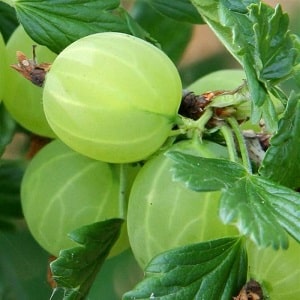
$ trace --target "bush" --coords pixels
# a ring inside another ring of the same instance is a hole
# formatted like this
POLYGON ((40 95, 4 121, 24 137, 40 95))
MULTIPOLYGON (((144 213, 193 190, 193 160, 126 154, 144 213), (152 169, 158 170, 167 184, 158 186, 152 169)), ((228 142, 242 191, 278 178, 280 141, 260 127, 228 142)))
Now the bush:
POLYGON ((0 23, 3 37, 11 36, 5 45, 0 41, 0 94, 1 98, 0 121, 0 229, 1 275, 0 294, 4 299, 51 299, 203 299, 207 300, 228 299, 242 300, 249 299, 295 300, 299 298, 300 186, 300 124, 299 77, 300 47, 299 36, 290 30, 289 17, 279 5, 274 8, 261 1, 133 1, 125 7, 114 1, 52 1, 5 1, 0 23), (183 62, 196 24, 209 27, 224 46, 220 53, 190 65, 183 62), (4 23, 14 19, 15 33, 4 23), (16 147, 17 155, 11 156, 11 147, 16 147), (12 271, 16 281, 11 282, 12 271))

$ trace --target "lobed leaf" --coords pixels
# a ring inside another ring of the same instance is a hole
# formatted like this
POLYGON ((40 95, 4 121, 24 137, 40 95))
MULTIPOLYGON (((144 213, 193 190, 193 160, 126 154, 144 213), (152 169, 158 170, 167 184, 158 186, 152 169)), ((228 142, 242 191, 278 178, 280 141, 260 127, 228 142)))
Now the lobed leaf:
POLYGON ((250 174, 237 182, 222 194, 220 201, 220 216, 224 223, 235 223, 239 229, 241 234, 249 235, 252 240, 260 246, 264 247, 272 245, 275 249, 288 247, 288 237, 286 231, 300 243, 300 194, 288 188, 279 185, 269 180, 259 176, 250 174))
POLYGON ((289 100, 284 114, 279 123, 279 127, 277 133, 272 138, 270 142, 270 146, 267 151, 259 171, 261 175, 269 179, 282 185, 287 186, 293 189, 300 188, 300 166, 298 162, 300 161, 300 99, 299 95, 292 94, 289 100))
POLYGON ((197 191, 215 191, 228 188, 241 178, 247 174, 247 170, 242 165, 223 159, 205 158, 191 155, 176 151, 169 151, 165 154, 174 161, 174 165, 172 169, 173 175, 173 179, 176 181, 182 181, 189 189, 197 191))
POLYGON ((275 9, 257 0, 253 1, 245 0, 241 1, 215 0, 191 0, 204 19, 231 53, 243 66, 246 74, 250 92, 255 105, 252 114, 252 119, 255 123, 261 116, 265 119, 266 123, 272 130, 276 129, 277 117, 269 93, 273 93, 272 85, 284 79, 291 74, 296 63, 297 52, 294 37, 288 30, 289 23, 287 14, 283 13, 281 7, 277 6, 275 9))
POLYGON ((239 62, 243 63, 243 56, 250 51, 249 47, 253 48, 253 32, 252 25, 247 16, 248 6, 252 3, 259 3, 259 1, 244 0, 237 2, 238 1, 218 0, 192 0, 192 2, 206 22, 212 29, 224 45, 239 62), (248 44, 247 48, 244 46, 248 44))
POLYGON ((288 233, 293 236, 296 240, 300 241, 300 194, 295 192, 287 187, 281 186, 261 176, 249 174, 245 168, 239 164, 221 159, 209 159, 186 154, 176 151, 169 151, 166 155, 175 161, 172 169, 174 181, 183 181, 187 187, 195 191, 209 191, 222 190, 220 202, 220 217, 224 223, 235 223, 242 235, 248 235, 257 244, 264 247, 272 245, 276 249, 281 247, 288 248, 288 233))
POLYGON ((53 0, 49 1, 45 0, 16 0, 15 5, 17 16, 22 25, 31 38, 41 45, 45 45, 54 52, 58 53, 71 43, 80 38, 93 33, 108 31, 113 31, 129 33, 129 31, 126 20, 119 15, 118 11, 120 0, 53 0))
MULTIPOLYGON (((294 41, 294 37, 289 30, 289 19, 287 14, 283 12, 279 4, 274 8, 257 0, 255 1, 244 0, 239 2, 235 1, 221 0, 222 1, 210 0, 203 1, 197 0, 191 0, 203 17, 216 33, 227 48, 246 69, 250 69, 255 72, 258 80, 266 85, 268 80, 279 80, 284 78, 291 73, 297 57, 296 45, 294 41)), ((262 102, 258 99, 255 99, 257 104, 262 102)))
POLYGON ((275 82, 288 76, 291 72, 296 61, 297 53, 294 44, 293 38, 289 31, 289 18, 287 14, 283 12, 281 6, 277 5, 274 9, 264 4, 260 3, 259 5, 251 5, 249 8, 249 18, 253 24, 254 36, 254 44, 253 55, 255 63, 255 68, 258 72, 258 79, 265 83, 269 80, 275 82))
POLYGON ((88 292, 98 272, 114 244, 119 236, 123 220, 119 219, 111 219, 109 220, 95 223, 90 225, 84 226, 70 233, 70 238, 81 245, 80 246, 64 250, 61 251, 59 257, 54 261, 50 265, 52 271, 53 277, 59 288, 63 288, 65 291, 64 299, 84 299, 88 292))
POLYGON ((223 238, 196 244, 188 245, 162 253, 154 258, 145 269, 145 278, 133 290, 126 293, 123 297, 124 300, 135 299, 179 299, 183 300, 198 299, 208 299, 221 300, 230 299, 235 295, 246 280, 247 268, 247 255, 242 238, 223 238))

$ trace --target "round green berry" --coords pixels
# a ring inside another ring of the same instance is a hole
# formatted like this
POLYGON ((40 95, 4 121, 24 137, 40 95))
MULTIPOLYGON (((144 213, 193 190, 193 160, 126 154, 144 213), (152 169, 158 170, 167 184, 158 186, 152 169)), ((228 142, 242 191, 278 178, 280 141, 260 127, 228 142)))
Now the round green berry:
MULTIPOLYGON (((21 187, 21 201, 25 219, 32 234, 42 247, 52 254, 58 256, 60 250, 78 245, 68 237, 68 233, 82 226, 113 218, 125 218, 123 209, 125 193, 123 184, 120 177, 122 165, 110 164, 91 159, 75 152, 57 139, 44 147, 31 161, 25 173, 21 187)), ((128 244, 126 226, 123 226, 123 232, 111 252, 115 254, 127 248, 128 244)), ((131 182, 138 168, 128 165, 129 178, 127 184, 131 182)))
POLYGON ((141 39, 126 34, 111 32, 94 34, 83 38, 70 45, 60 53, 54 62, 46 79, 43 98, 45 114, 51 127, 60 139, 76 151, 95 159, 115 163, 122 163, 138 161, 146 158, 160 148, 169 135, 177 117, 177 113, 181 98, 181 81, 176 68, 168 57, 160 50, 151 44, 141 39))

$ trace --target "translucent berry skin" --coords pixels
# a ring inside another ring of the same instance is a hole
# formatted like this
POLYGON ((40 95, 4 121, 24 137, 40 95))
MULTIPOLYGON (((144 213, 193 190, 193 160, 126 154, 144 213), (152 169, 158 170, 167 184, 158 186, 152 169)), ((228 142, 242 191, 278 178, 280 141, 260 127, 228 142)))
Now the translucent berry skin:
POLYGON ((62 51, 55 60, 46 79, 43 98, 45 114, 51 127, 60 139, 75 150, 92 158, 108 162, 119 163, 139 161, 146 158, 160 148, 168 136, 177 117, 177 113, 181 98, 181 81, 176 68, 168 57, 159 49, 141 39, 122 33, 107 32, 94 34, 83 38, 75 42, 62 51))
MULTIPOLYGON (((21 24, 14 32, 10 38, 6 46, 6 57, 7 55, 5 70, 5 80, 4 99, 3 99, 5 106, 14 119, 22 126, 26 129, 38 135, 49 137, 55 137, 54 133, 48 124, 44 113, 42 101, 43 88, 35 85, 24 77, 10 66, 10 65, 18 63, 16 55, 16 51, 21 51, 26 55, 28 59, 32 60, 32 46, 36 44, 27 34, 21 24)), ((57 55, 44 46, 37 45, 36 50, 36 58, 39 63, 46 62, 51 63, 57 55)))
POLYGON ((289 248, 276 250, 270 247, 266 248, 259 248, 251 242, 249 241, 247 246, 248 254, 249 276, 250 278, 254 278, 259 282, 260 282, 264 290, 264 295, 265 299, 280 300, 284 299, 295 300, 299 300, 300 288, 300 244, 295 239, 290 238, 289 243, 289 248))
MULTIPOLYGON (((125 195, 120 180, 120 165, 100 162, 81 155, 69 148, 58 139, 43 148, 33 159, 26 170, 21 187, 21 202, 25 219, 33 236, 43 248, 53 255, 58 256, 60 250, 76 246, 77 244, 68 238, 68 233, 82 226, 112 218, 125 218, 121 199, 125 195)), ((112 250, 111 255, 117 254, 129 247, 126 229, 126 225, 124 225, 119 239, 112 250)), ((138 169, 132 166, 129 170, 128 184, 132 181, 138 169)))
MULTIPOLYGON (((163 154, 160 154, 146 163, 138 174, 132 188, 129 199, 127 223, 130 243, 134 255, 141 267, 144 268, 154 256, 164 251, 181 246, 193 243, 197 243, 226 236, 233 236, 238 235, 237 229, 233 226, 223 224, 218 215, 218 211, 220 192, 197 192, 190 190, 182 183, 177 181, 173 181, 171 172, 170 171, 173 165, 172 160, 163 154)), ((209 158, 226 157, 227 152, 225 147, 206 141, 202 144, 196 144, 191 141, 184 141, 173 146, 174 149, 191 154, 209 158)))
POLYGON ((225 70, 220 70, 212 72, 200 78, 191 84, 188 88, 188 90, 192 91, 197 94, 205 93, 209 91, 224 90, 231 90, 236 89, 239 85, 243 84, 243 83, 246 78, 245 72, 241 69, 223 69, 225 70))

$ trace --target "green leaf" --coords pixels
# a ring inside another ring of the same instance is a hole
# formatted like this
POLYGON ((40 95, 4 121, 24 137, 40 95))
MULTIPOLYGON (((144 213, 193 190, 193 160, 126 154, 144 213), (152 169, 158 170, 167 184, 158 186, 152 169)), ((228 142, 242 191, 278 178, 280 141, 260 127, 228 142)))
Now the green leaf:
POLYGON ((172 171, 174 180, 183 182, 190 189, 201 192, 208 191, 222 190, 220 202, 220 217, 224 223, 235 223, 242 234, 250 236, 253 241, 260 246, 269 246, 286 248, 288 245, 288 237, 286 231, 297 240, 300 241, 300 194, 295 192, 287 187, 281 186, 267 179, 257 175, 250 174, 242 165, 222 159, 211 159, 193 156, 176 151, 169 151, 166 155, 174 160, 172 171))
POLYGON ((242 63, 242 58, 246 53, 250 51, 250 47, 254 47, 253 42, 253 31, 251 23, 247 16, 248 6, 252 3, 259 3, 259 1, 245 0, 240 1, 216 0, 191 0, 205 21, 212 29, 224 45, 239 62, 242 63), (249 41, 248 48, 244 47, 249 41))
POLYGON ((160 14, 154 9, 149 5, 148 1, 141 0, 136 2, 132 9, 131 8, 130 13, 135 20, 139 24, 146 30, 150 33, 153 38, 159 43, 163 51, 177 64, 181 58, 184 51, 187 45, 190 40, 192 33, 192 24, 182 23, 174 20, 164 16, 160 14), (176 31, 176 35, 172 34, 176 31))
POLYGON ((126 293, 123 297, 124 300, 137 299, 158 299, 162 300, 173 299, 187 300, 194 299, 201 299, 206 300, 210 299, 219 300, 232 299, 233 296, 238 294, 240 288, 246 280, 247 268, 247 256, 242 238, 224 238, 201 243, 189 245, 165 252, 155 257, 145 269, 145 278, 133 290, 126 293))
MULTIPOLYGON (((275 132, 278 128, 278 119, 276 109, 271 99, 267 94, 263 95, 264 94, 261 94, 261 98, 265 96, 265 100, 261 106, 253 105, 252 110, 251 120, 253 124, 258 124, 262 117, 264 121, 267 129, 271 132, 275 132)), ((255 89, 255 86, 251 86, 255 89)))
POLYGON ((118 238, 119 236, 123 220, 119 219, 109 219, 109 220, 84 226, 70 233, 70 238, 79 244, 80 246, 64 250, 61 251, 59 257, 50 265, 53 276, 59 287, 65 289, 64 299, 84 299, 88 292, 98 272, 108 255, 110 250, 118 238))
POLYGON ((1 231, 0 236, 0 299, 5 300, 29 300, 50 299, 51 291, 50 285, 47 284, 46 280, 46 268, 49 258, 49 254, 39 246, 25 226, 19 226, 18 230, 10 231, 1 231))
POLYGON ((257 175, 250 175, 250 174, 237 182, 222 194, 220 201, 220 217, 225 224, 231 223, 235 223, 239 229, 241 234, 249 235, 252 240, 258 245, 264 247, 272 245, 275 249, 288 247, 288 239, 287 232, 300 242, 300 194, 290 189, 275 183, 257 175))
POLYGON ((45 45, 54 52, 58 53, 71 43, 80 38, 93 33, 108 31, 113 31, 129 33, 129 31, 126 20, 118 15, 118 11, 120 0, 53 0, 49 1, 45 0, 16 0, 15 5, 18 18, 24 28, 31 38, 41 45, 45 45))
POLYGON ((12 33, 18 25, 18 22, 15 11, 12 7, 2 2, 0 2, 0 31, 6 43, 12 33))
MULTIPOLYGON (((294 46, 296 50, 297 54, 296 64, 294 68, 295 73, 297 73, 297 75, 300 75, 300 36, 298 35, 292 35, 294 43, 294 46)), ((300 85, 299 81, 298 84, 300 85)))
POLYGON ((182 181, 190 189, 197 191, 215 191, 228 188, 241 178, 247 174, 247 170, 242 165, 223 159, 204 158, 187 154, 177 151, 169 151, 165 154, 170 158, 174 160, 174 164, 172 169, 173 175, 173 179, 176 181, 182 181))
POLYGON ((292 94, 288 102, 284 116, 280 119, 278 132, 273 136, 270 142, 270 146, 267 151, 259 171, 261 175, 275 182, 289 187, 293 189, 300 188, 300 144, 300 99, 299 95, 292 94))
POLYGON ((258 1, 253 1, 245 0, 241 1, 215 0, 191 0, 196 7, 204 19, 231 53, 241 64, 244 68, 246 74, 250 92, 255 106, 252 115, 252 120, 256 121, 262 117, 264 118, 268 126, 274 131, 276 128, 276 116, 274 107, 269 94, 273 91, 272 86, 290 75, 296 62, 297 51, 295 51, 294 40, 293 36, 288 30, 288 16, 282 12, 281 6, 277 6, 275 9, 258 1))
POLYGON ((159 43, 142 27, 141 27, 139 23, 137 23, 135 19, 125 10, 120 11, 126 20, 127 22, 128 27, 133 35, 137 37, 145 40, 155 45, 156 47, 161 48, 159 43))
POLYGON ((16 127, 16 123, 9 114, 2 103, 0 103, 0 156, 2 155, 6 147, 12 139, 13 136, 15 132, 16 127))
MULTIPOLYGON (((254 70, 259 81, 267 85, 267 82, 271 80, 276 81, 284 78, 291 73, 293 67, 296 61, 297 53, 294 44, 294 39, 288 28, 289 24, 288 14, 283 13, 280 4, 273 8, 259 1, 252 1, 246 0, 237 2, 225 0, 218 1, 214 0, 192 0, 192 1, 204 18, 220 38, 228 49, 243 65, 247 64, 248 68, 254 70)), ((256 103, 260 103, 260 99, 256 99, 256 103)))
POLYGON ((289 18, 287 14, 283 12, 281 6, 277 5, 274 9, 267 5, 260 3, 260 5, 251 5, 250 8, 249 18, 254 27, 253 26, 254 34, 254 44, 255 46, 253 56, 255 60, 255 69, 259 72, 258 79, 263 82, 271 81, 275 82, 288 76, 292 71, 297 55, 296 49, 294 47, 294 42, 289 30, 289 18))
POLYGON ((190 0, 179 0, 175 1, 163 0, 150 0, 149 3, 157 10, 162 14, 178 21, 199 24, 203 24, 204 22, 203 20, 195 8, 191 3, 190 0))
POLYGON ((20 186, 24 171, 24 163, 22 162, 1 160, 0 163, 0 223, 2 223, 0 227, 11 227, 11 223, 12 219, 16 218, 20 218, 23 216, 20 201, 20 186))

